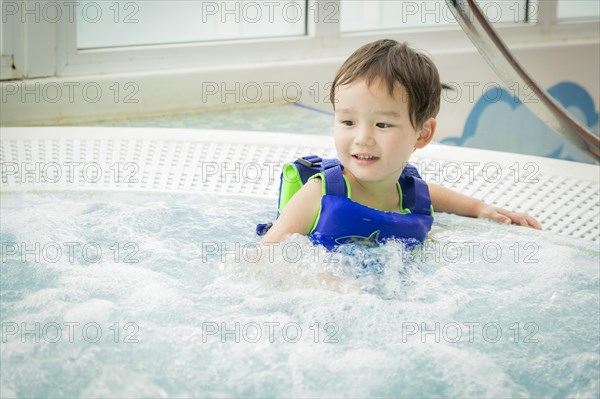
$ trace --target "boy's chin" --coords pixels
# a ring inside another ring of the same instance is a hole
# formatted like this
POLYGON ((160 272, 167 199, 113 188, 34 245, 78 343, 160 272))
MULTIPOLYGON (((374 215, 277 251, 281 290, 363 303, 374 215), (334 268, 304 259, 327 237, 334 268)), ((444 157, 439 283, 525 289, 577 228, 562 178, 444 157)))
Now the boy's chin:
POLYGON ((381 174, 374 171, 370 171, 358 168, 350 168, 350 171, 356 180, 367 183, 371 183, 380 182, 384 180, 381 174))

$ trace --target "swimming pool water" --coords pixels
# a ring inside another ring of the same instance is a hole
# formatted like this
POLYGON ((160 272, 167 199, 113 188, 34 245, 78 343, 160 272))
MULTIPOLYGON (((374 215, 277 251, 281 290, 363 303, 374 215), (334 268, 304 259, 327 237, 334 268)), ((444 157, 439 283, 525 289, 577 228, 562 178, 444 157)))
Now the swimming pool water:
POLYGON ((426 246, 408 251, 396 242, 374 249, 346 248, 344 253, 330 255, 311 246, 306 238, 295 236, 271 250, 272 262, 256 262, 254 226, 273 217, 274 201, 176 194, 85 192, 1 193, 1 315, 2 328, 0 393, 2 397, 435 397, 597 397, 600 393, 600 280, 598 243, 584 242, 532 230, 438 213, 426 246), (322 273, 339 278, 337 282, 324 282, 322 273))

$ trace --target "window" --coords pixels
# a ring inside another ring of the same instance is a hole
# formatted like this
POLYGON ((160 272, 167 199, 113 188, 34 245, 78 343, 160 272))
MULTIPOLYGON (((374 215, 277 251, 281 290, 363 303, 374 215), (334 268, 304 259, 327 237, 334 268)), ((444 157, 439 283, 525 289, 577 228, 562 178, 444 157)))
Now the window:
MULTIPOLYGON (((288 62, 292 66, 327 58, 344 58, 360 44, 386 36, 407 41, 421 48, 449 50, 472 45, 453 18, 444 0, 134 0, 26 0, 1 0, 2 35, 1 42, 2 79, 75 76, 165 70, 197 69, 218 70, 277 62, 288 62)), ((598 32, 598 0, 478 0, 479 6, 507 43, 540 40, 565 40, 589 36, 598 32), (571 21, 582 16, 587 17, 586 21, 571 21)))
POLYGON ((77 30, 77 49, 199 42, 219 40, 293 36, 305 35, 305 2, 300 0, 283 2, 275 1, 240 0, 236 1, 170 1, 166 0, 106 1, 95 1, 88 0, 76 2, 77 30))
MULTIPOLYGON (((456 25, 456 21, 445 0, 397 0, 393 1, 385 0, 341 0, 341 32, 348 32, 374 30, 441 26, 456 25)), ((493 23, 516 23, 526 21, 527 0, 479 0, 478 5, 489 21, 493 23)))
POLYGON ((559 20, 572 19, 596 19, 597 21, 600 14, 600 1, 596 0, 559 0, 557 6, 557 17, 559 20))

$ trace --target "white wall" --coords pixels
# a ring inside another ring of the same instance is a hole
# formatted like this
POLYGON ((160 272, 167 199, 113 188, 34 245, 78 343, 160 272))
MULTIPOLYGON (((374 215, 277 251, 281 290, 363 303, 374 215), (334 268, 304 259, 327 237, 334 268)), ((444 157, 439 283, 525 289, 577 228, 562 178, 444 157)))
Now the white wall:
MULTIPOLYGON (((89 120, 145 114, 177 112, 224 106, 248 105, 299 100, 301 103, 331 112, 331 104, 326 102, 328 86, 344 57, 339 57, 292 62, 231 66, 209 70, 197 69, 45 79, 6 82, 2 83, 2 125, 20 125, 79 120, 89 120), (297 97, 297 87, 303 88, 301 95, 297 97)), ((570 80, 586 88, 594 98, 596 106, 600 103, 599 93, 600 47, 597 39, 566 42, 555 42, 540 44, 525 44, 513 47, 514 54, 540 85, 546 89, 561 81, 570 80)), ((439 69, 443 82, 451 82, 460 88, 460 98, 454 100, 458 92, 447 94, 440 113, 437 139, 459 135, 470 110, 481 95, 485 85, 502 82, 471 45, 454 51, 434 50, 430 53, 439 69)))

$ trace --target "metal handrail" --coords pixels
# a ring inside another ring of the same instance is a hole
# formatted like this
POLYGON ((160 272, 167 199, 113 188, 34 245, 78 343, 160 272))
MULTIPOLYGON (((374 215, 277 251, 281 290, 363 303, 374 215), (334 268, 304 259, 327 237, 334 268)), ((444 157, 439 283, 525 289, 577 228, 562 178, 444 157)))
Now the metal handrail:
POLYGON ((600 139, 584 126, 572 118, 563 107, 542 89, 536 83, 517 61, 486 19, 474 0, 445 0, 463 30, 490 66, 509 88, 517 82, 520 88, 530 88, 533 93, 529 93, 526 100, 524 90, 517 90, 517 95, 525 105, 542 120, 545 124, 559 133, 577 147, 591 156, 597 161, 600 160, 600 139))

